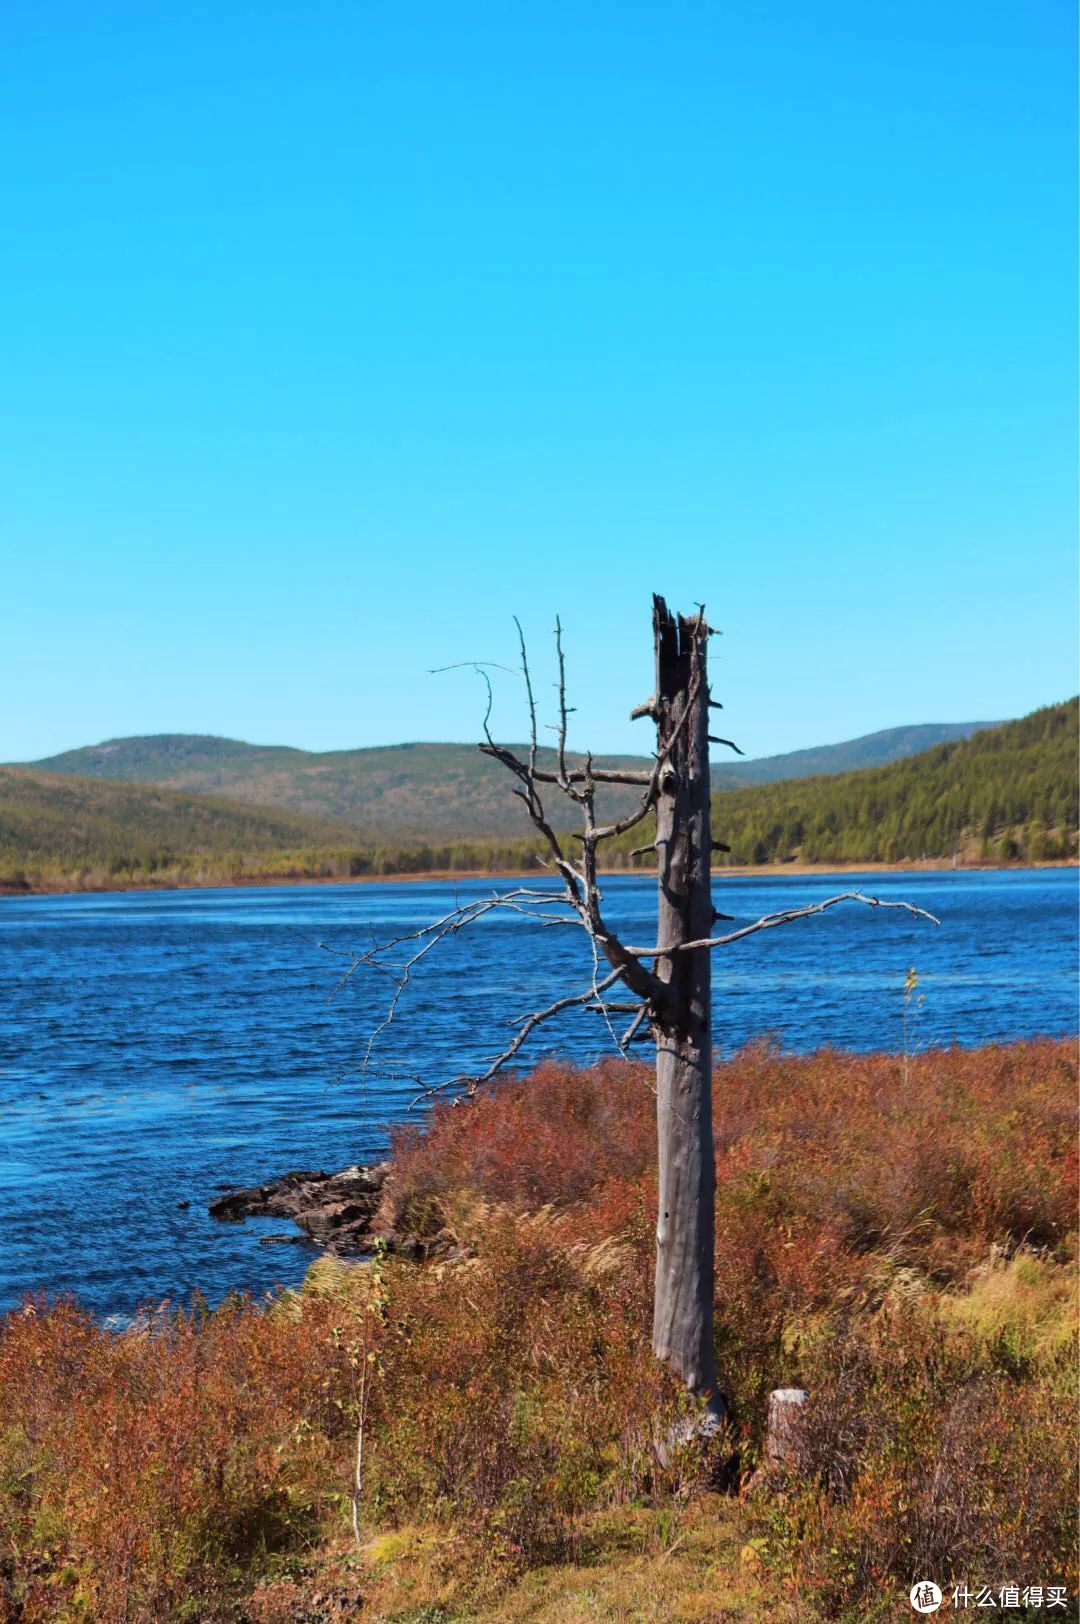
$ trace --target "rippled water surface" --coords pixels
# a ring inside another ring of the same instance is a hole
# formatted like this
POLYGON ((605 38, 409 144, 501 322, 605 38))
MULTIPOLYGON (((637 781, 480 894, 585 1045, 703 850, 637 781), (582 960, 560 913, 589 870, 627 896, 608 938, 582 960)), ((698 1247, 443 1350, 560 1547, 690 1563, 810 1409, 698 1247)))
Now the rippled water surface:
MULTIPOLYGON (((204 1210, 218 1186, 253 1183, 295 1167, 335 1168, 379 1155, 386 1143, 385 1124, 404 1115, 414 1086, 383 1081, 362 1086, 355 1075, 373 1022, 385 1008, 387 983, 359 975, 331 998, 342 963, 315 943, 343 950, 416 927, 497 883, 395 883, 0 899, 0 1307, 32 1288, 73 1292, 98 1313, 128 1315, 142 1302, 185 1298, 197 1286, 213 1301, 234 1287, 258 1292, 299 1279, 313 1256, 305 1245, 260 1245, 260 1233, 287 1231, 287 1223, 218 1226, 204 1210)), ((1077 880, 1074 869, 1031 872, 873 875, 862 884, 884 898, 905 897, 941 916, 940 929, 903 915, 851 906, 734 944, 715 956, 715 1032, 723 1053, 767 1032, 793 1051, 831 1046, 901 1049, 904 973, 916 966, 924 996, 913 1044, 976 1043, 1076 1030, 1077 880)), ((508 1017, 580 987, 583 962, 576 935, 503 914, 438 947, 419 971, 382 1052, 386 1068, 445 1077, 503 1046, 508 1017)), ((716 886, 718 905, 744 923, 763 913, 815 901, 859 882, 850 876, 721 879, 716 886)), ((655 882, 635 875, 606 882, 607 914, 630 940, 654 939, 655 882)), ((596 1016, 582 1011, 547 1029, 543 1046, 584 1059, 604 1052, 605 1030, 596 1016)))

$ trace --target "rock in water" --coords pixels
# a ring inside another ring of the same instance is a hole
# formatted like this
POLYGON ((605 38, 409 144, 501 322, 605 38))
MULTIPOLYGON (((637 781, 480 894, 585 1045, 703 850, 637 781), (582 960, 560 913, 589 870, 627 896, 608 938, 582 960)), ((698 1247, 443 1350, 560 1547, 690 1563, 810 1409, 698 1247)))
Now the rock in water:
POLYGON ((220 1221, 241 1222, 250 1216, 290 1218, 316 1245, 337 1256, 369 1251, 375 1238, 372 1229, 390 1164, 386 1162, 369 1166, 353 1166, 333 1175, 322 1171, 295 1171, 260 1186, 230 1191, 209 1203, 209 1214, 220 1221))

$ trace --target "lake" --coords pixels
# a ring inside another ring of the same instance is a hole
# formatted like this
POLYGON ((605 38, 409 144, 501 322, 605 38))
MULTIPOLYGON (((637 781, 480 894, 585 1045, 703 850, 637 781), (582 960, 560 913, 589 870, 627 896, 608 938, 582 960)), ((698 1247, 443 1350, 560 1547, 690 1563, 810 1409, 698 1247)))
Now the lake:
MULTIPOLYGON (((514 883, 482 880, 2 898, 0 907, 0 1308, 32 1289, 74 1293, 97 1314, 128 1316, 142 1303, 186 1299, 198 1287, 212 1303, 234 1288, 258 1293, 299 1280, 314 1254, 306 1244, 262 1245, 259 1235, 290 1230, 279 1220, 225 1227, 207 1218, 206 1205, 219 1187, 257 1183, 295 1167, 336 1169, 383 1153, 387 1124, 406 1115, 415 1084, 358 1075, 367 1039, 386 1006, 390 983, 364 971, 332 997, 344 962, 315 944, 342 952, 417 927, 462 901, 514 883)), ((740 923, 858 886, 885 899, 905 898, 941 917, 939 929, 900 911, 850 906, 733 944, 715 954, 714 1029, 721 1054, 768 1033, 785 1048, 903 1049, 904 975, 914 966, 922 999, 906 1041, 913 1048, 1075 1032, 1078 931, 1076 869, 719 879, 716 904, 740 923)), ((435 949, 419 969, 380 1052, 384 1069, 444 1078, 504 1047, 509 1017, 581 988, 584 961, 577 932, 544 929, 519 915, 497 914, 435 949)), ((655 880, 634 874, 604 881, 607 916, 629 941, 654 940, 655 880)), ((554 1050, 586 1061, 611 1049, 602 1020, 583 1010, 544 1030, 527 1059, 554 1050)))

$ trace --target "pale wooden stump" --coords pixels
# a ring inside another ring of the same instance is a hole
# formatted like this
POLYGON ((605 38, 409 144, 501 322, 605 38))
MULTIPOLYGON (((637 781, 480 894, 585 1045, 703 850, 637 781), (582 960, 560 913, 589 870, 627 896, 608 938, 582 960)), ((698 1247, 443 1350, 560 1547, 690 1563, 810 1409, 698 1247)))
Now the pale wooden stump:
POLYGON ((799 1419, 808 1397, 805 1390, 794 1388, 780 1388, 769 1394, 765 1446, 766 1469, 771 1470, 794 1466, 796 1459, 799 1419))

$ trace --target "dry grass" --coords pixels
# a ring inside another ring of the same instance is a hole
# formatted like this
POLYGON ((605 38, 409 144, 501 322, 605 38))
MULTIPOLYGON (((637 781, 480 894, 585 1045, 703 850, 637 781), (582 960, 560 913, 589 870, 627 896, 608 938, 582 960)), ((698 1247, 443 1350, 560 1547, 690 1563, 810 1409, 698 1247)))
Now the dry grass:
POLYGON ((359 1552, 325 1551, 318 1576, 262 1588, 249 1604, 254 1624, 298 1624, 314 1593, 332 1617, 336 1604, 342 1621, 359 1616, 370 1624, 561 1624, 745 1624, 769 1614, 779 1621, 796 1618, 793 1606, 768 1593, 760 1539, 750 1544, 751 1515, 738 1502, 706 1493, 683 1505, 667 1508, 626 1507, 595 1514, 589 1519, 587 1550, 576 1564, 539 1565, 496 1585, 478 1587, 470 1573, 470 1555, 458 1539, 438 1526, 410 1525, 367 1542, 359 1552), (364 1610, 360 1616, 350 1610, 350 1587, 362 1590, 364 1610))

